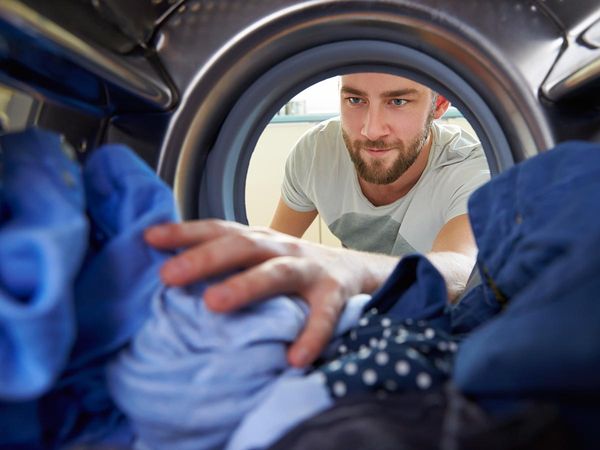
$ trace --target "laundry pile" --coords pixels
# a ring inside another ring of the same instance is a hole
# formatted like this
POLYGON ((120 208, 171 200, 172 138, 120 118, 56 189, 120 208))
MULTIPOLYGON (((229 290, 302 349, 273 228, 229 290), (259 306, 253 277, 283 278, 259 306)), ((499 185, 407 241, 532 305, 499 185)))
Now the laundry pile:
POLYGON ((581 142, 564 143, 497 176, 472 195, 468 210, 479 249, 476 271, 482 282, 471 287, 457 305, 448 305, 443 278, 422 254, 404 256, 389 279, 373 297, 359 296, 349 299, 331 344, 312 367, 302 370, 288 367, 285 350, 303 328, 308 307, 299 299, 280 295, 232 314, 214 314, 204 306, 202 295, 210 280, 180 289, 161 286, 157 269, 167 256, 145 246, 141 235, 148 225, 178 220, 170 189, 133 153, 119 144, 100 147, 81 166, 67 155, 58 136, 39 130, 30 130, 0 138, 0 448, 56 448, 100 444, 117 448, 198 449, 405 448, 597 448, 600 442, 593 427, 600 419, 600 326, 600 276, 600 195, 600 146, 581 142))

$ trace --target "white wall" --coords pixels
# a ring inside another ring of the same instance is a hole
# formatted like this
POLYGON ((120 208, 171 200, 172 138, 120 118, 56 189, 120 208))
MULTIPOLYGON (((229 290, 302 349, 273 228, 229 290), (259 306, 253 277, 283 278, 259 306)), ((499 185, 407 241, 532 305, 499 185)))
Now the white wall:
MULTIPOLYGON (((294 144, 306 130, 313 126, 314 122, 296 122, 294 123, 275 123, 268 125, 262 135, 252 156, 248 172, 246 186, 246 205, 248 220, 251 225, 268 226, 280 196, 280 189, 283 178, 285 161, 294 144)), ((329 245, 340 246, 339 242, 317 216, 317 218, 305 233, 304 238, 316 242, 325 243, 329 245)))

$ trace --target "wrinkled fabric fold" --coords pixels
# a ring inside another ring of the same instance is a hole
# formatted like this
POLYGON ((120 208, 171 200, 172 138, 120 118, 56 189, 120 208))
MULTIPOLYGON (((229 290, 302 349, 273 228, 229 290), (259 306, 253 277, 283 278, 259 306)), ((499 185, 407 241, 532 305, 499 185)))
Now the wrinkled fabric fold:
POLYGON ((76 334, 74 315, 73 283, 87 247, 88 226, 83 214, 85 202, 80 170, 77 164, 66 155, 60 138, 55 134, 36 129, 0 136, 0 157, 2 161, 2 222, 0 226, 0 356, 2 367, 0 374, 0 399, 8 401, 21 401, 36 398, 50 388, 66 365, 76 334))
POLYGON ((87 214, 91 227, 90 239, 86 256, 74 285, 76 319, 78 334, 69 363, 62 377, 55 385, 53 391, 41 402, 47 413, 47 425, 52 431, 47 432, 55 442, 93 442, 110 438, 115 431, 127 438, 131 437, 124 417, 116 407, 108 391, 104 374, 105 366, 112 356, 131 339, 149 316, 152 295, 160 285, 158 269, 168 255, 150 247, 142 240, 146 226, 178 220, 171 189, 158 178, 142 160, 124 145, 110 144, 96 149, 83 165, 83 176, 86 199, 88 203, 87 214), (49 412, 53 409, 62 413, 56 417, 49 412))
POLYGON ((306 311, 303 304, 283 297, 263 302, 238 313, 224 315, 210 312, 204 305, 202 295, 205 286, 201 284, 189 289, 172 288, 159 291, 154 298, 152 315, 130 345, 108 368, 108 380, 112 395, 133 423, 139 440, 146 448, 197 449, 211 449, 222 448, 244 414, 258 404, 272 381, 287 369, 286 348, 303 327, 306 311))
MULTIPOLYGON (((224 448, 230 437, 245 417, 269 398, 274 388, 286 379, 292 379, 301 385, 310 384, 301 371, 289 368, 286 355, 288 346, 297 336, 304 326, 309 307, 301 300, 281 296, 272 298, 231 314, 212 313, 203 303, 204 282, 191 287, 160 289, 154 297, 151 316, 129 346, 110 364, 107 371, 110 390, 118 405, 131 420, 137 435, 139 448, 202 449, 215 449, 224 448)), ((325 388, 313 390, 315 397, 304 397, 300 399, 312 414, 330 403, 325 388)), ((368 297, 361 296, 352 301, 341 321, 341 325, 348 326, 355 322, 368 297)), ((289 404, 289 411, 276 411, 285 428, 292 426, 299 420, 293 411, 298 404, 289 404)), ((278 434, 265 440, 270 443, 278 434)), ((250 433, 250 440, 258 436, 250 433)), ((244 437, 240 442, 249 442, 244 437)))
POLYGON ((171 190, 138 156, 122 145, 110 144, 97 149, 85 163, 83 174, 92 236, 87 255, 75 284, 75 291, 79 332, 73 356, 73 364, 84 364, 92 358, 110 353, 126 343, 142 325, 149 313, 151 297, 161 284, 157 271, 169 254, 152 248, 144 242, 143 233, 146 228, 159 223, 179 221, 171 190))

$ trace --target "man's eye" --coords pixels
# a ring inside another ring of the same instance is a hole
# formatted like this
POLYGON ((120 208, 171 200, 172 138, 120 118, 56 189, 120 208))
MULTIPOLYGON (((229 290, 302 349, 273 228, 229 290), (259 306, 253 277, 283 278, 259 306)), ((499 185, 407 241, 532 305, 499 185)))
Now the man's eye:
POLYGON ((394 106, 401 106, 407 103, 407 100, 403 99, 392 99, 391 102, 394 106))
POLYGON ((348 97, 347 99, 348 103, 352 105, 356 105, 362 102, 362 99, 358 97, 348 97))

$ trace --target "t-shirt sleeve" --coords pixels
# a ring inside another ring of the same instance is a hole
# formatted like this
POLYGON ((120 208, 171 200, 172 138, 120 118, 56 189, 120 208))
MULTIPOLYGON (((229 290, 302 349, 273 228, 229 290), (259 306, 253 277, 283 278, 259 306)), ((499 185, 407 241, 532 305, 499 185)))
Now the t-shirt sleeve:
POLYGON ((490 173, 486 158, 483 156, 460 163, 460 169, 455 175, 456 183, 449 200, 444 219, 444 224, 453 218, 468 213, 468 200, 471 194, 490 179, 490 173))
POLYGON ((309 184, 312 168, 314 151, 313 144, 313 138, 309 135, 303 135, 295 145, 287 159, 285 167, 284 177, 281 189, 281 195, 284 202, 293 210, 303 212, 312 211, 316 209, 315 205, 309 194, 309 184))

